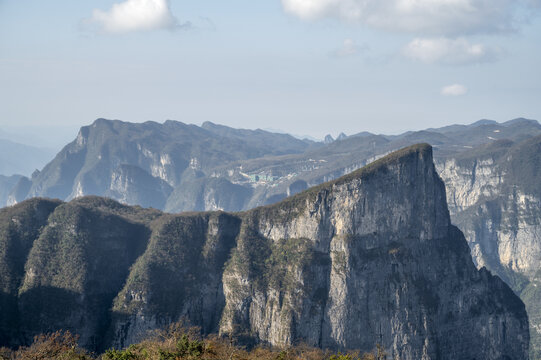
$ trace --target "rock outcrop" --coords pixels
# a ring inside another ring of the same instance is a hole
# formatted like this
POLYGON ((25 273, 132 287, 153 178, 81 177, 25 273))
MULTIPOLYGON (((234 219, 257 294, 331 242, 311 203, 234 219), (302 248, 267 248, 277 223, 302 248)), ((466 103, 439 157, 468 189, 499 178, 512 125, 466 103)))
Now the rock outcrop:
POLYGON ((98 119, 92 125, 83 127, 73 142, 69 144, 45 167, 28 178, 20 178, 17 184, 0 182, 1 204, 12 205, 25 199, 38 196, 67 200, 88 195, 107 196, 126 204, 158 207, 166 212, 223 210, 228 211, 246 210, 280 201, 300 182, 312 186, 335 179, 359 168, 390 152, 417 143, 429 143, 435 146, 437 159, 469 151, 479 145, 503 139, 520 141, 541 133, 541 126, 536 120, 518 119, 502 123, 484 120, 470 125, 453 125, 437 129, 409 132, 398 135, 377 135, 366 132, 346 136, 341 134, 335 142, 330 136, 323 143, 297 139, 289 135, 257 130, 236 129, 207 122, 199 126, 169 120, 162 124, 151 122, 138 124, 113 120, 98 119))
MULTIPOLYGON (((286 134, 271 133, 266 131, 235 129, 206 122, 201 127, 168 120, 162 124, 148 122, 135 124, 116 120, 97 119, 93 124, 81 128, 75 140, 67 145, 32 179, 22 178, 18 185, 8 187, 11 191, 7 204, 11 205, 31 197, 47 197, 69 200, 87 195, 107 196, 131 205, 154 206, 164 209, 166 201, 175 187, 183 188, 193 180, 209 174, 212 169, 227 163, 272 155, 294 154, 301 153, 310 147, 314 142, 298 139, 286 134)), ((0 190, 7 192, 4 185, 0 183, 0 190)), ((209 209, 212 209, 213 200, 209 200, 209 209)), ((191 195, 183 193, 179 197, 191 195)), ((183 199, 176 199, 181 204, 183 199)))
MULTIPOLYGON (((484 269, 478 270, 473 263, 464 236, 450 221, 444 185, 435 170, 430 145, 417 145, 396 152, 346 176, 295 195, 279 203, 241 213, 212 212, 171 215, 155 210, 124 206, 110 200, 88 197, 61 204, 51 203, 46 222, 26 238, 22 253, 28 255, 24 267, 13 268, 5 251, 0 258, 0 269, 12 268, 11 286, 4 291, 19 311, 12 334, 3 338, 27 338, 36 332, 62 327, 79 333, 89 347, 125 346, 145 335, 146 331, 182 319, 201 327, 204 333, 233 334, 247 342, 262 342, 279 346, 302 342, 328 348, 370 350, 379 342, 396 359, 528 359, 528 321, 524 305, 505 283, 484 269)), ((8 229, 0 238, 4 250, 20 242, 22 209, 32 212, 41 201, 31 200, 0 212, 0 223, 8 229)))
POLYGON ((472 251, 473 260, 479 268, 485 267, 505 280, 524 301, 527 306, 530 324, 532 359, 541 359, 541 290, 537 290, 541 282, 541 135, 522 142, 500 141, 476 149, 467 154, 460 156, 443 159, 437 162, 437 168, 447 187, 447 199, 453 222, 463 231, 472 251))

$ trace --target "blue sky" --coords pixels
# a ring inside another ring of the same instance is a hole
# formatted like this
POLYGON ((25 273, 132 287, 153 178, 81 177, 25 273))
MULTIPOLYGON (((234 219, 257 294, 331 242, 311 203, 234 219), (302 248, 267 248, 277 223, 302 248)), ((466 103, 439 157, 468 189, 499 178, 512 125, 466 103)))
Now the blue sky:
POLYGON ((77 128, 101 117, 137 122, 151 120, 160 122, 169 119, 198 124, 208 120, 236 127, 280 129, 292 133, 322 137, 328 133, 371 131, 378 133, 396 133, 406 130, 472 122, 485 117, 501 121, 517 117, 541 118, 541 1, 535 0, 204 0, 106 0, 84 1, 0 0, 0 128, 30 127, 46 134, 46 129, 77 128))

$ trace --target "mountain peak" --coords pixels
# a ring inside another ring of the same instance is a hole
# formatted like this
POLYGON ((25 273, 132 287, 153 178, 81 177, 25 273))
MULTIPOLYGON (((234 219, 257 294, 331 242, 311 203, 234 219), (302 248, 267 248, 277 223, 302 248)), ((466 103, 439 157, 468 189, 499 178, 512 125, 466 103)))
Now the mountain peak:
POLYGON ((348 137, 345 133, 341 132, 336 139, 338 141, 340 141, 346 139, 348 137))
POLYGON ((539 125, 539 122, 536 120, 524 118, 520 117, 521 118, 516 118, 505 122, 501 125, 508 126, 513 125, 524 124, 539 125))
POLYGON ((381 170, 388 166, 397 165, 413 159, 418 159, 427 164, 432 164, 433 158, 432 145, 425 143, 420 143, 400 149, 380 158, 369 164, 340 178, 330 182, 332 184, 339 184, 344 183, 353 178, 363 178, 381 170))
POLYGON ((218 127, 219 125, 216 124, 210 121, 206 121, 201 124, 201 128, 206 129, 218 127))
MULTIPOLYGON (((425 230, 419 237, 423 238, 430 235, 434 238, 442 237, 450 221, 445 198, 445 189, 434 168, 432 148, 429 144, 420 143, 398 150, 379 159, 361 168, 339 178, 313 187, 281 201, 277 203, 250 210, 246 213, 265 214, 264 217, 293 218, 303 215, 326 197, 339 189, 350 189, 345 191, 346 193, 373 184, 373 191, 385 193, 384 202, 392 206, 404 201, 405 196, 411 196, 411 184, 415 184, 419 192, 424 186, 426 192, 418 193, 407 201, 411 204, 417 204, 417 214, 419 218, 428 218, 438 214, 437 220, 433 228, 425 230)), ((343 209, 344 213, 348 213, 352 209, 343 209)), ((403 216, 396 213, 396 217, 403 216)), ((424 225, 418 225, 419 229, 424 225)), ((389 213, 390 218, 394 216, 389 213)))
POLYGON ((300 341, 325 348, 372 350, 377 342, 400 359, 479 358, 491 360, 508 358, 525 359, 528 346, 527 316, 523 304, 500 279, 475 268, 462 232, 450 224, 445 198, 445 187, 432 165, 432 148, 426 144, 417 144, 392 153, 351 174, 296 195, 278 204, 241 213, 220 212, 165 214, 155 210, 122 205, 109 199, 91 196, 35 208, 30 201, 0 212, 0 229, 6 230, 0 238, 0 269, 7 269, 0 276, 14 300, 1 307, 0 326, 11 331, 9 341, 67 327, 81 335, 81 344, 100 348, 124 347, 137 341, 150 330, 184 319, 207 334, 214 332, 226 335, 251 334, 249 340, 284 347, 300 341), (22 249, 13 263, 1 249, 22 249))
POLYGON ((111 124, 115 122, 121 122, 121 120, 114 120, 103 118, 98 118, 90 125, 94 126, 98 126, 102 125, 111 124))
POLYGON ((486 119, 481 119, 471 124, 470 126, 474 127, 484 125, 494 125, 499 123, 494 120, 486 119))

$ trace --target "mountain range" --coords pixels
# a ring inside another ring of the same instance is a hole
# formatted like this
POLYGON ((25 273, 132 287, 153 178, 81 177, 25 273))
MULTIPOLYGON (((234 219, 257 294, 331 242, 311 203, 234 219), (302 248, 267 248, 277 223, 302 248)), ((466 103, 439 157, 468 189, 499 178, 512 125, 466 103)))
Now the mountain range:
POLYGON ((68 200, 85 195, 107 196, 130 205, 150 206, 170 212, 216 210, 239 211, 275 202, 294 192, 338 177, 363 166, 381 156, 399 148, 421 142, 427 142, 434 146, 436 159, 470 151, 474 147, 501 139, 505 139, 517 142, 541 133, 541 126, 534 120, 517 119, 501 124, 486 119, 470 125, 457 125, 390 136, 373 134, 365 132, 347 137, 343 133, 341 139, 327 144, 298 139, 286 134, 271 133, 267 131, 235 129, 205 121, 201 127, 170 121, 160 124, 152 122, 131 123, 98 119, 91 125, 82 128, 74 141, 69 144, 48 164, 30 178, 21 179, 13 188, 3 190, 8 196, 0 200, 11 205, 27 198, 38 196, 68 200))
POLYGON ((421 142, 430 143, 433 147, 435 166, 444 183, 452 223, 462 230, 471 249, 471 255, 478 268, 484 267, 503 279, 525 301, 530 323, 531 359, 541 359, 541 250, 541 126, 537 121, 519 118, 503 123, 484 119, 469 125, 455 125, 395 135, 378 135, 365 132, 349 136, 342 134, 335 140, 327 136, 325 143, 297 139, 291 136, 267 131, 234 129, 208 122, 199 127, 169 120, 163 124, 151 122, 138 124, 100 119, 81 129, 76 139, 65 147, 48 165, 30 178, 18 176, 0 179, 0 199, 6 204, 13 205, 35 196, 56 198, 67 201, 88 195, 107 196, 125 204, 151 207, 169 212, 190 211, 240 211, 275 203, 312 187, 348 174, 402 147, 421 142))
POLYGON ((128 206, 106 198, 87 196, 68 201, 34 198, 0 210, 0 277, 1 291, 0 342, 10 345, 28 342, 35 334, 64 328, 81 335, 81 343, 89 349, 123 347, 141 339, 148 331, 182 319, 201 327, 203 333, 232 334, 246 344, 264 343, 279 346, 301 342, 325 348, 371 350, 379 343, 396 359, 528 359, 528 319, 524 305, 505 283, 485 269, 476 269, 462 231, 452 225, 446 203, 445 186, 436 171, 430 145, 420 144, 394 152, 350 174, 299 193, 277 203, 239 213, 213 212, 167 214, 154 209, 128 206))

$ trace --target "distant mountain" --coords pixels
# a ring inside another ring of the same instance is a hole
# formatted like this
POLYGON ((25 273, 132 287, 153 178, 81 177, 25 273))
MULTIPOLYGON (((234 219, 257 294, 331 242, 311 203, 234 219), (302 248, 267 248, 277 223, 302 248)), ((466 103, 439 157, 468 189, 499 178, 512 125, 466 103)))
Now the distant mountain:
POLYGON ((22 175, 16 175, 8 176, 0 175, 0 200, 2 204, 6 204, 10 192, 12 191, 15 186, 23 177, 22 175))
POLYGON ((54 156, 55 152, 53 149, 44 148, 40 148, 22 144, 8 140, 0 138, 0 174, 2 175, 9 176, 15 174, 28 176, 33 173, 36 169, 41 169, 54 156))
MULTIPOLYGON (((420 142, 427 142, 434 146, 436 160, 462 153, 480 145, 492 143, 500 139, 507 139, 518 142, 541 133, 541 125, 534 121, 516 121, 511 123, 497 124, 483 122, 479 124, 468 126, 460 126, 451 131, 448 127, 441 132, 437 129, 410 132, 394 136, 376 135, 368 133, 362 133, 344 138, 340 141, 334 141, 318 148, 309 148, 304 153, 281 156, 270 156, 263 159, 259 158, 240 161, 217 167, 213 172, 215 176, 252 190, 252 197, 248 199, 245 194, 242 195, 244 206, 240 209, 246 209, 266 204, 272 199, 280 200, 286 196, 288 186, 298 180, 303 180, 310 186, 342 176, 396 149, 420 142)), ((202 207, 196 206, 195 210, 218 209, 213 201, 201 199, 197 204, 207 204, 202 207)), ((189 208, 181 208, 174 206, 171 198, 165 207, 167 211, 194 210, 189 208)), ((178 192, 171 196, 179 196, 178 192)), ((238 210, 225 208, 225 210, 238 210)))
POLYGON ((275 133, 284 134, 288 134, 298 139, 311 141, 314 142, 321 142, 321 139, 319 139, 315 137, 310 135, 293 133, 289 133, 283 130, 269 127, 268 127, 261 129, 268 132, 275 133))
MULTIPOLYGON (((262 130, 243 130, 229 128, 207 122, 201 127, 168 120, 163 124, 151 122, 136 124, 98 119, 92 125, 81 128, 76 140, 66 146, 41 172, 31 179, 31 185, 26 193, 20 190, 25 186, 18 186, 17 191, 12 193, 8 203, 12 204, 26 198, 38 196, 63 199, 69 199, 89 194, 110 196, 116 199, 129 203, 163 208, 169 195, 175 187, 212 175, 212 169, 229 162, 268 156, 303 152, 316 144, 310 141, 296 139, 290 135, 270 133, 262 130), (158 192, 153 192, 152 188, 159 188, 158 192)), ((28 178, 20 181, 28 183, 28 178)))
POLYGON ((341 132, 336 139, 336 141, 341 141, 347 138, 348 137, 345 133, 341 132))
POLYGON ((40 172, 31 179, 20 179, 20 183, 10 189, 7 204, 13 204, 36 195, 66 200, 85 195, 108 196, 128 204, 150 206, 169 211, 215 210, 219 209, 237 211, 275 202, 285 197, 291 184, 300 180, 311 186, 339 177, 368 163, 393 150, 419 142, 427 142, 434 146, 436 159, 459 153, 480 145, 503 139, 519 141, 541 133, 541 126, 536 121, 520 119, 501 124, 485 120, 469 125, 457 125, 390 136, 361 133, 350 136, 340 135, 339 141, 329 140, 326 144, 297 139, 289 135, 259 130, 235 129, 205 121, 201 127, 170 121, 160 124, 153 122, 139 124, 98 119, 90 126, 81 128, 76 140, 68 145, 40 172))
MULTIPOLYGON (((530 322, 531 350, 531 359, 541 359, 541 134, 522 141, 498 140, 440 160, 437 164, 438 172, 447 185, 447 198, 453 222, 464 232, 472 250, 472 256, 478 267, 485 267, 506 281, 526 304, 530 322)), ((514 127, 517 122, 505 124, 514 127)))
POLYGON ((476 270, 463 235, 450 221, 445 198, 445 187, 434 167, 431 146, 422 143, 393 153, 365 167, 336 180, 301 192, 276 204, 238 213, 217 212, 166 214, 156 210, 125 206, 106 198, 85 197, 67 202, 34 198, 0 211, 0 346, 30 343, 34 335, 63 328, 80 335, 82 345, 92 350, 125 347, 147 336, 147 332, 183 319, 203 332, 225 335, 249 345, 261 344, 284 346, 299 343, 338 350, 353 349, 370 352, 378 343, 395 359, 453 360, 457 359, 524 360, 528 358, 528 320, 524 305, 505 283, 484 269, 476 270))
MULTIPOLYGON (((230 139, 237 140, 248 145, 253 149, 267 149, 262 151, 266 155, 277 155, 303 152, 310 145, 316 144, 312 141, 308 140, 300 140, 288 134, 274 133, 259 129, 256 130, 236 129, 206 121, 200 127, 220 137, 230 139)), ((249 158, 262 156, 255 152, 250 154, 249 158)))

